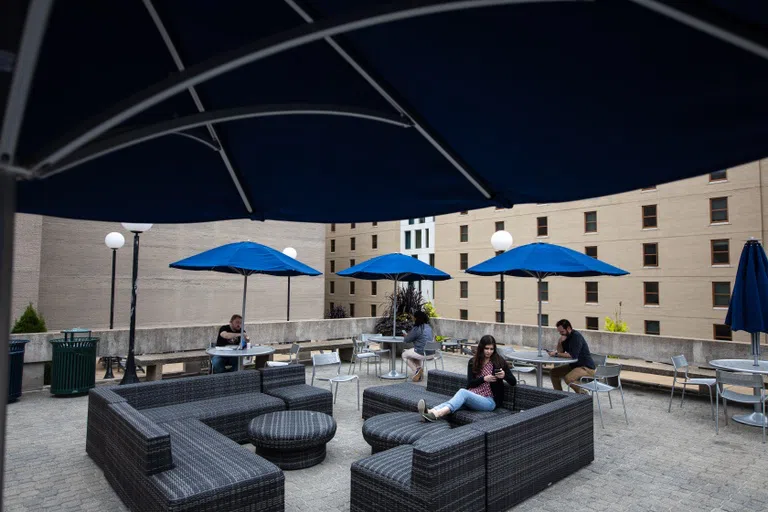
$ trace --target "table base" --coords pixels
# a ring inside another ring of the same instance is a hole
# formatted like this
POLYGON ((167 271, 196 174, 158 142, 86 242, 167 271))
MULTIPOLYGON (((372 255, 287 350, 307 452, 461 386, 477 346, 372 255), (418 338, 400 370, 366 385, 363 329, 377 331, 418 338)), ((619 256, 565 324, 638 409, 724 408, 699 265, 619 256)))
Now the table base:
POLYGON ((731 418, 735 421, 747 425, 751 426, 762 427, 764 423, 768 427, 768 419, 760 412, 753 412, 753 413, 741 415, 735 415, 731 418))
POLYGON ((400 373, 394 370, 393 370, 388 373, 379 376, 381 377, 379 378, 386 379, 394 380, 399 379, 405 379, 406 375, 402 373, 400 373))

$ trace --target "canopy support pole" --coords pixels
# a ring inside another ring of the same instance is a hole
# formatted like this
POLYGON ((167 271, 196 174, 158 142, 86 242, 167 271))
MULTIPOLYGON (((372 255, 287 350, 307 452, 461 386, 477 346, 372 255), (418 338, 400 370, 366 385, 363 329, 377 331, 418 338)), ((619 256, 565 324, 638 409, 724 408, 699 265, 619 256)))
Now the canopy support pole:
POLYGON ((240 343, 241 347, 245 339, 245 330, 246 308, 247 290, 247 286, 248 274, 244 274, 244 284, 243 291, 241 323, 241 332, 240 343))
MULTIPOLYGON (((474 172, 468 169, 468 165, 460 160, 459 156, 443 142, 437 140, 437 134, 427 128, 422 120, 416 120, 417 116, 412 108, 406 108, 393 97, 394 93, 388 90, 378 81, 354 58, 339 44, 332 37, 324 37, 325 41, 394 108, 413 122, 414 128, 447 160, 487 199, 491 198, 491 194, 486 186, 480 183, 474 172)), ((308 23, 316 22, 296 0, 286 0, 284 1, 308 23)))
POLYGON ((542 278, 538 276, 537 284, 538 306, 538 357, 542 357, 542 311, 541 288, 542 278))
POLYGON ((334 36, 389 23, 437 14, 457 11, 517 4, 577 2, 582 3, 589 0, 429 0, 404 8, 400 5, 394 7, 390 5, 377 6, 363 13, 358 12, 338 19, 322 20, 315 23, 303 25, 249 44, 230 52, 226 52, 178 73, 121 102, 104 112, 72 135, 70 139, 46 155, 35 164, 33 171, 37 172, 45 166, 54 164, 116 126, 192 86, 200 84, 244 66, 289 50, 334 36))
POLYGON ((290 310, 291 288, 291 277, 289 274, 288 278, 287 287, 287 306, 286 317, 286 321, 290 321, 290 310))
MULTIPOLYGON (((396 328, 397 312, 397 296, 398 280, 396 276, 394 280, 393 304, 393 331, 392 335, 393 337, 397 336, 396 328)), ((394 351, 394 346, 393 349, 394 351)))
POLYGON ((751 333, 752 353, 754 360, 753 366, 757 367, 759 366, 760 348, 760 335, 759 331, 754 333, 751 333))

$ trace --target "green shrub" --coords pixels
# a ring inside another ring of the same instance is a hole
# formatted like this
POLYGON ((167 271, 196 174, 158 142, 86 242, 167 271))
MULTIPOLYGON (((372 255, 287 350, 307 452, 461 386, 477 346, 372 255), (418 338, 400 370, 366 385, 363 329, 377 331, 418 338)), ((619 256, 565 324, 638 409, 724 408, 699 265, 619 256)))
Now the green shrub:
POLYGON ((47 330, 43 316, 37 312, 30 302, 25 311, 19 319, 15 321, 14 327, 11 332, 14 334, 29 333, 39 333, 48 331, 47 330))
POLYGON ((343 306, 339 305, 334 305, 334 307, 329 309, 325 314, 325 319, 340 319, 349 317, 347 313, 343 306))
POLYGON ((427 314, 429 318, 438 318, 438 314, 437 314, 436 310, 431 302, 427 302, 423 305, 423 309, 426 314, 427 314))
POLYGON ((604 327, 605 330, 611 332, 619 332, 624 333, 629 331, 628 326, 621 318, 621 307, 623 303, 619 302, 615 314, 616 320, 610 317, 606 317, 604 327))

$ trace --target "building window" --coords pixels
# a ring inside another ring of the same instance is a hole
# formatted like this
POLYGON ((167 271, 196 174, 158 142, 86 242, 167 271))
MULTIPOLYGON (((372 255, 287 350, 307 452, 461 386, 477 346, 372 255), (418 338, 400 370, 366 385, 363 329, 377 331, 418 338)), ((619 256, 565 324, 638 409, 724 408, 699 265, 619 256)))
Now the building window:
POLYGON ((505 225, 504 221, 496 221, 495 224, 495 231, 502 231, 505 229, 505 225))
POLYGON ((350 223, 350 229, 355 229, 356 227, 356 223, 350 223))
POLYGON ((659 282, 644 282, 644 305, 660 305, 659 286, 659 282))
POLYGON ((335 260, 330 260, 330 272, 333 273, 335 272, 335 260))
POLYGON ((585 282, 585 299, 586 303, 591 303, 598 304, 598 282, 585 282))
POLYGON ((711 182, 727 181, 727 170, 719 170, 721 171, 717 171, 710 173, 709 180, 711 182))
POLYGON ((414 254, 410 256, 413 257, 411 258, 418 259, 418 255, 416 254, 414 254))
POLYGON ((335 239, 331 239, 330 242, 330 249, 331 253, 334 253, 336 249, 336 243, 335 239))
POLYGON ((549 318, 548 314, 541 314, 541 325, 545 327, 548 326, 549 326, 549 318))
POLYGON ((434 253, 430 253, 429 256, 429 265, 434 266, 435 264, 435 255, 434 253))
POLYGON ((658 267, 659 265, 658 243, 644 243, 643 246, 643 267, 658 267))
POLYGON ((404 245, 406 250, 412 249, 411 248, 411 233, 410 231, 406 231, 405 234, 405 240, 404 245))
POLYGON ((537 236, 540 237, 548 236, 548 218, 545 216, 537 218, 537 236))
POLYGON ((426 222, 426 218, 419 218, 419 223, 423 223, 422 224, 426 222))
POLYGON ((460 298, 464 299, 468 298, 468 282, 466 281, 460 281, 460 298))
POLYGON ((542 282, 538 282, 539 292, 539 299, 543 302, 548 302, 549 296, 548 282, 540 281, 542 282))
POLYGON ((408 223, 409 225, 413 225, 415 223, 415 219, 408 219, 408 223))
POLYGON ((350 250, 353 251, 356 249, 356 241, 355 237, 351 237, 350 240, 350 250))
POLYGON ((650 335, 660 335, 660 322, 652 320, 645 320, 644 322, 645 334, 650 335))
POLYGON ((460 270, 466 270, 468 267, 468 253, 460 253, 460 270))
POLYGON ((376 227, 378 224, 379 223, 375 221, 371 223, 372 225, 372 227, 376 227))
POLYGON ((355 295, 355 281, 351 281, 349 284, 349 294, 351 295, 355 295))
POLYGON ((376 294, 377 296, 377 282, 375 281, 371 281, 371 295, 375 296, 376 294))
POLYGON ((335 223, 331 223, 330 228, 331 232, 335 232, 336 230, 336 225, 335 223))
POLYGON ((495 299, 498 300, 502 300, 503 296, 503 283, 500 281, 496 281, 495 284, 495 299))
POLYGON ((728 222, 728 197, 721 197, 719 198, 710 198, 710 219, 711 223, 723 223, 728 222))
POLYGON ((711 265, 730 265, 729 246, 729 239, 711 240, 711 265))
POLYGON ((335 305, 334 306, 334 302, 329 302, 329 310, 333 310, 335 305))
POLYGON ((498 311, 496 311, 495 314, 496 323, 504 323, 504 315, 502 312, 498 311))
POLYGON ((415 249, 421 249, 422 243, 422 232, 420 229, 415 231, 415 249))
POLYGON ((716 340, 728 341, 732 341, 732 334, 731 327, 727 325, 721 324, 713 324, 713 338, 716 340))
POLYGON ((657 205, 646 205, 642 207, 642 225, 643 229, 652 228, 658 227, 657 210, 657 205))
POLYGON ((330 294, 334 294, 335 292, 335 281, 329 281, 329 292, 330 294))
POLYGON ((349 267, 353 267, 355 266, 356 260, 354 259, 350 259, 349 262, 349 267))
POLYGON ((464 309, 460 309, 459 312, 460 320, 468 320, 468 310, 464 309))
POLYGON ((350 317, 355 317, 355 304, 349 304, 349 313, 350 317))
POLYGON ((585 322, 587 331, 588 330, 599 330, 599 321, 598 317, 585 317, 585 322))
POLYGON ((376 305, 375 304, 370 306, 371 316, 372 317, 376 317, 377 315, 376 305))
POLYGON ((460 210, 459 215, 467 215, 468 213, 468 211, 461 211, 460 210))
POLYGON ((429 248, 430 246, 430 232, 428 228, 426 228, 425 231, 425 248, 429 248))
POLYGON ((586 246, 585 249, 585 254, 596 259, 598 258, 598 250, 597 246, 586 246))
POLYGON ((468 242, 468 225, 461 225, 460 228, 460 242, 468 242))
POLYGON ((597 232, 597 211, 592 211, 590 212, 584 212, 584 227, 585 233, 592 233, 597 232))
POLYGON ((371 235, 371 245, 372 249, 377 249, 378 247, 378 235, 371 235))
POLYGON ((727 308, 729 307, 731 292, 731 282, 712 282, 712 301, 713 307, 720 308, 727 308))

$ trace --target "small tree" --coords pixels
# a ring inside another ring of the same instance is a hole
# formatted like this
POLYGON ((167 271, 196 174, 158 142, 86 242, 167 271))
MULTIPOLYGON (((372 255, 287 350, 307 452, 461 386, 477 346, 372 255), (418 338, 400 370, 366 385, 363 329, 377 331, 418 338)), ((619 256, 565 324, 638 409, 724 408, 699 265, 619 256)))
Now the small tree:
POLYGON ((325 313, 325 319, 339 319, 348 317, 347 313, 343 306, 339 305, 335 305, 325 313))
POLYGON ((376 328, 376 332, 389 336, 396 335, 404 330, 409 331, 413 328, 413 316, 416 311, 425 311, 425 302, 420 291, 410 285, 408 287, 398 289, 397 296, 397 318, 396 333, 392 334, 393 315, 392 306, 393 294, 388 295, 388 306, 386 312, 377 323, 376 328))
POLYGON ((623 333, 629 331, 628 326, 621 318, 621 312, 622 302, 619 302, 617 308, 614 313, 615 313, 615 320, 610 317, 605 317, 605 323, 604 327, 606 331, 613 332, 619 332, 623 333))
POLYGON ((423 307, 424 312, 427 313, 428 317, 431 318, 437 318, 439 317, 436 311, 436 310, 431 302, 426 302, 423 307))
POLYGON ((15 334, 24 333, 39 333, 48 331, 47 330, 43 316, 37 312, 30 302, 25 311, 19 319, 15 321, 14 327, 11 332, 15 334))

